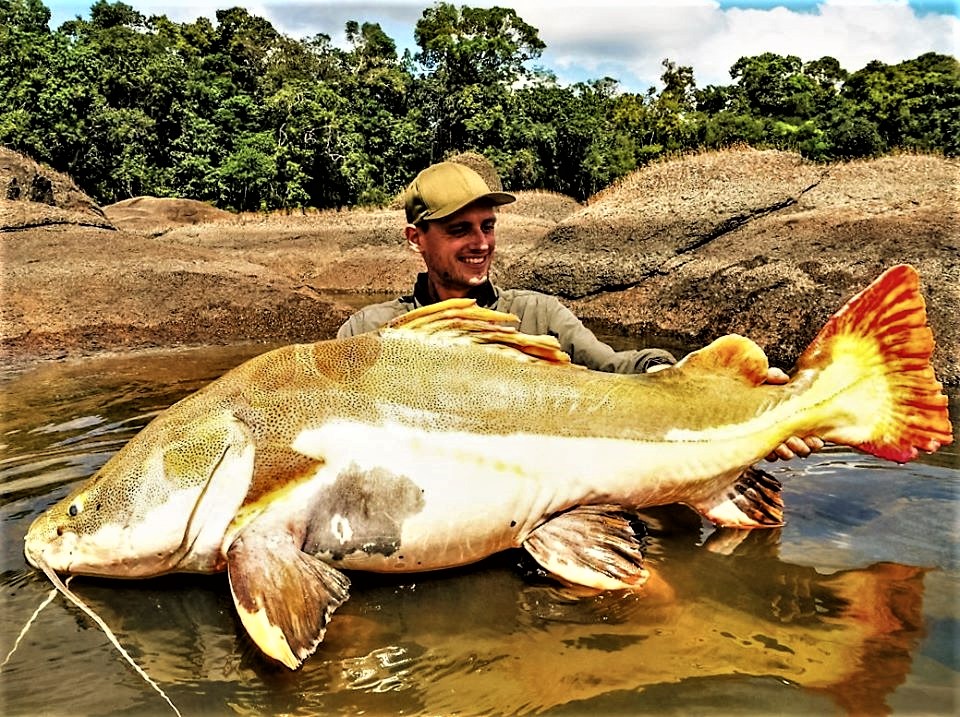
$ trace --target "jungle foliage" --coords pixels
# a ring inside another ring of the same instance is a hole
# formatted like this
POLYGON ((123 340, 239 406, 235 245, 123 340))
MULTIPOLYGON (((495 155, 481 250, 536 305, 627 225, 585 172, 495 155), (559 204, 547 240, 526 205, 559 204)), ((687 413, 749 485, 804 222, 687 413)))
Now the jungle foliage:
POLYGON ((583 199, 629 172, 666 154, 738 144, 793 150, 818 161, 877 156, 897 149, 960 155, 960 63, 951 56, 929 53, 894 66, 875 61, 850 74, 832 56, 804 63, 797 57, 769 53, 739 59, 730 70, 731 85, 697 87, 692 69, 664 59, 661 91, 626 93, 612 77, 562 87, 548 70, 532 69, 545 48, 537 31, 510 9, 461 7, 442 2, 425 9, 414 30, 417 51, 400 53, 378 24, 350 20, 345 27, 346 50, 324 35, 298 40, 279 33, 269 22, 238 7, 217 11, 215 21, 173 22, 163 16, 146 17, 122 2, 95 1, 88 20, 77 18, 50 30, 50 12, 41 0, 0 0, 0 143, 72 175, 86 192, 104 204, 139 195, 190 197, 241 211, 386 203, 423 167, 454 152, 477 151, 491 160, 509 189, 549 189, 583 199))

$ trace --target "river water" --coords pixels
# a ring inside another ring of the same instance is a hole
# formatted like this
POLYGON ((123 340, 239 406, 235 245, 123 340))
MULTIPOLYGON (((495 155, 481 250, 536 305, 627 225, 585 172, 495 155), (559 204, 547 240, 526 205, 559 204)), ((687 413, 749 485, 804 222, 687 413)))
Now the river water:
MULTIPOLYGON (((784 484, 787 524, 782 530, 745 532, 715 531, 681 506, 649 511, 648 563, 655 577, 640 594, 573 595, 547 580, 519 553, 506 553, 465 569, 403 577, 354 575, 351 597, 337 612, 317 653, 296 673, 266 663, 246 638, 233 609, 225 576, 172 576, 139 582, 77 578, 71 586, 112 628, 120 642, 185 715, 303 715, 690 714, 954 714, 958 708, 957 598, 960 594, 957 525, 960 454, 955 445, 903 467, 837 448, 806 459, 766 466, 784 484)), ((0 373, 0 530, 2 534, 0 656, 8 654, 21 629, 51 589, 47 580, 24 563, 22 537, 33 518, 92 473, 161 410, 266 346, 242 346, 154 352, 44 364, 0 373)), ((0 673, 0 712, 6 715, 173 715, 161 697, 134 672, 91 620, 59 596, 37 618, 0 673)), ((958 395, 951 393, 951 419, 958 424, 958 395)))

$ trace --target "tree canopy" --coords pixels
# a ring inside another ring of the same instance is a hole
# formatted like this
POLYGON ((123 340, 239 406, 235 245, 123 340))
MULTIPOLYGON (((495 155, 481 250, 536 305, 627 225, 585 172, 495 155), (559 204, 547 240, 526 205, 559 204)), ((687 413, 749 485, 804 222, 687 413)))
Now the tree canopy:
POLYGON ((456 6, 442 1, 424 10, 413 31, 417 50, 398 55, 396 42, 376 23, 347 21, 340 47, 326 34, 296 40, 277 31, 268 21, 237 7, 217 11, 216 20, 176 23, 163 16, 146 17, 121 1, 95 0, 88 20, 74 19, 51 31, 50 12, 40 0, 0 0, 0 143, 72 175, 83 189, 103 204, 138 195, 191 197, 240 211, 387 203, 423 166, 457 152, 476 151, 491 159, 507 188, 544 188, 583 199, 625 174, 667 153, 740 144, 795 150, 816 161, 868 157, 899 149, 960 155, 960 65, 954 57, 931 53, 892 66, 876 61, 850 74, 832 56, 805 63, 795 56, 770 53, 739 59, 730 69, 730 85, 697 87, 693 69, 664 58, 661 91, 624 92, 613 77, 563 87, 549 71, 534 66, 546 47, 538 32, 511 9, 456 6))

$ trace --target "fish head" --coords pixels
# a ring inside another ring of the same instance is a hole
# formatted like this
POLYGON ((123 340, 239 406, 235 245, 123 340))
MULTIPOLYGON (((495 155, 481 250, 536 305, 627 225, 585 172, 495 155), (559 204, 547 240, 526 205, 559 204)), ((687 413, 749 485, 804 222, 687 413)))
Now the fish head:
POLYGON ((32 566, 63 573, 115 577, 147 577, 175 571, 213 572, 223 567, 222 543, 225 532, 244 499, 252 479, 254 444, 248 428, 227 411, 186 421, 161 421, 163 414, 110 459, 93 477, 36 518, 25 536, 25 556, 32 566))

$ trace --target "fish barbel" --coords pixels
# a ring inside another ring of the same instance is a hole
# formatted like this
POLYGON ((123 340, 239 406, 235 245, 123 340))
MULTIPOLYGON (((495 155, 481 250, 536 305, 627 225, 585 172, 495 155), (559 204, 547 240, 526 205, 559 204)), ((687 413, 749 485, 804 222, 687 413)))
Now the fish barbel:
POLYGON ((726 335, 662 372, 635 376, 601 373, 573 366, 553 338, 522 335, 509 325, 515 318, 456 299, 413 311, 376 332, 345 339, 283 347, 250 360, 160 414, 84 484, 36 519, 25 537, 25 555, 32 565, 62 573, 134 578, 181 571, 227 572, 236 608, 248 633, 264 653, 293 669, 317 649, 331 613, 347 598, 349 582, 342 569, 393 572, 425 571, 466 564, 519 545, 562 581, 602 589, 637 588, 647 579, 639 539, 632 531, 629 510, 682 501, 719 526, 750 528, 782 525, 782 504, 777 481, 749 467, 790 436, 815 436, 901 463, 952 441, 946 398, 928 361, 934 346, 915 269, 902 264, 887 271, 832 317, 799 359, 786 385, 767 385, 768 361, 759 346, 742 336, 726 335))

